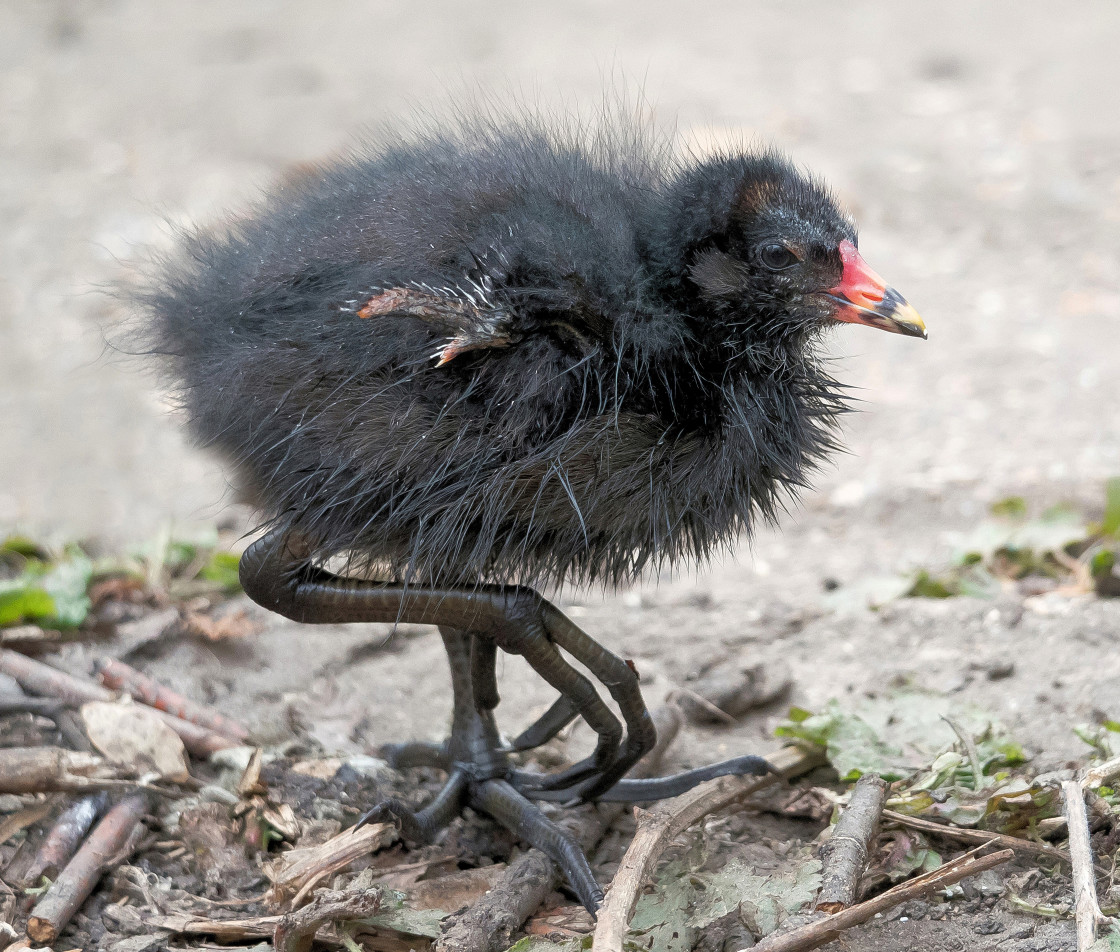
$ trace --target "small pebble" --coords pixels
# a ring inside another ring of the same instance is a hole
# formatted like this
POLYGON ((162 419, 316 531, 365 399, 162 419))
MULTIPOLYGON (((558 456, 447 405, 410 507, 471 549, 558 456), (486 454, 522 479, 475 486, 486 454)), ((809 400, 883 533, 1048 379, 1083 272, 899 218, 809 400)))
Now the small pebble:
POLYGON ((234 793, 216 784, 209 784, 202 787, 199 791, 198 795, 200 800, 204 802, 211 802, 225 804, 230 806, 235 805, 239 802, 239 797, 234 793))

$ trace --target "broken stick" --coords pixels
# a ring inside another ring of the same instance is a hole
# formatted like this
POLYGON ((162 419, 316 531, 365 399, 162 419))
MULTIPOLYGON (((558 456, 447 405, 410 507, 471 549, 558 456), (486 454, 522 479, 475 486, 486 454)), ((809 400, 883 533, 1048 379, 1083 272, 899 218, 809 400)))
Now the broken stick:
POLYGON ((1042 843, 1012 835, 995 833, 978 829, 954 826, 950 824, 931 821, 884 809, 881 817, 889 823, 952 839, 1010 849, 1039 857, 1044 857, 1071 864, 1071 859, 1067 851, 1042 843))
MULTIPOLYGON (((11 650, 0 648, 0 671, 14 677, 24 689, 34 694, 59 699, 73 706, 79 706, 92 701, 114 701, 114 693, 102 686, 70 674, 11 650)), ((160 714, 179 735, 188 751, 204 760, 219 750, 239 745, 238 741, 160 710, 160 714)))
POLYGON ((276 926, 273 936, 273 945, 276 952, 310 952, 318 931, 322 926, 372 917, 376 914, 382 903, 382 894, 380 890, 374 889, 355 893, 332 891, 321 893, 305 906, 282 917, 276 926))
MULTIPOLYGON (((277 929, 287 917, 277 915, 232 919, 211 919, 182 914, 166 915, 145 915, 142 920, 149 928, 191 937, 211 937, 224 944, 238 944, 250 941, 273 938, 277 929)), ((361 938, 361 947, 369 952, 424 952, 430 942, 425 938, 405 937, 389 930, 373 932, 368 923, 358 921, 355 927, 361 938)), ((353 940, 344 940, 334 926, 325 924, 315 936, 315 943, 330 948, 354 948, 353 940)))
POLYGON ((374 823, 357 828, 351 827, 318 846, 293 849, 281 855, 264 871, 272 883, 269 893, 269 902, 295 908, 315 885, 327 876, 394 841, 398 835, 392 824, 374 823))
POLYGON ((868 774, 860 778, 852 792, 848 805, 837 821, 830 837, 821 849, 822 868, 822 884, 816 905, 817 910, 830 914, 836 913, 852 904, 869 855, 869 848, 878 827, 886 797, 887 783, 878 776, 868 774))
MULTIPOLYGON (((511 863, 486 896, 463 914, 452 921, 433 945, 433 952, 498 952, 511 944, 513 935, 560 883, 560 873, 550 859, 539 850, 531 849, 511 863)), ((580 816, 564 817, 558 824, 577 837, 582 849, 590 851, 624 809, 623 804, 601 806, 580 816)), ((647 776, 655 772, 665 751, 675 738, 683 722, 683 715, 677 706, 666 706, 656 710, 653 715, 658 738, 656 746, 630 773, 631 777, 647 776)))
POLYGON ((1062 789, 1069 841, 1069 851, 1071 859, 1078 952, 1086 952, 1095 942, 1098 928, 1112 922, 1100 910, 1096 894, 1094 866, 1087 815, 1082 786, 1076 781, 1063 781, 1062 789))
POLYGON ((56 747, 0 749, 0 793, 18 794, 87 789, 97 785, 96 780, 120 778, 123 772, 97 756, 56 747))
POLYGON ((1005 863, 1014 857, 1014 851, 1008 849, 982 856, 975 855, 983 846, 948 862, 934 871, 898 885, 880 895, 834 914, 779 935, 766 937, 754 947, 754 952, 807 952, 838 938, 842 932, 884 913, 898 905, 1005 863))
POLYGON ((163 684, 122 662, 105 657, 96 663, 95 669, 102 684, 111 689, 129 694, 134 700, 188 722, 245 744, 251 735, 248 729, 217 711, 189 699, 163 684))
POLYGON ((147 797, 143 794, 133 794, 124 798, 106 814, 32 911, 27 923, 27 932, 32 939, 45 944, 53 944, 61 931, 92 892, 101 876, 111 864, 127 857, 135 847, 141 827, 141 821, 147 809, 147 797))
POLYGON ((667 801, 654 810, 638 814, 638 829, 600 908, 593 947, 598 952, 621 952, 629 921, 638 898, 662 853, 675 838, 699 820, 772 784, 782 777, 786 779, 808 772, 826 761, 821 748, 804 749, 788 745, 766 758, 778 773, 764 777, 723 777, 708 782, 687 793, 667 801))
POLYGON ((62 812, 43 841, 23 876, 24 884, 31 886, 36 886, 44 875, 52 880, 71 858, 104 808, 108 798, 106 793, 98 792, 77 800, 62 812))

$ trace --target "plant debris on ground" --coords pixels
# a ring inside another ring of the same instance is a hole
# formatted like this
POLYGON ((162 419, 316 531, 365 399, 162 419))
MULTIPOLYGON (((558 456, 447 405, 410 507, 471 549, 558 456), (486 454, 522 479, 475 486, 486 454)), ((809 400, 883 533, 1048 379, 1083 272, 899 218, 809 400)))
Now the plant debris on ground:
MULTIPOLYGON (((307 949, 438 950, 447 925, 490 893, 517 851, 509 835, 476 816, 461 820, 435 845, 403 844, 391 826, 353 827, 369 805, 390 795, 418 807, 439 787, 439 774, 420 769, 397 773, 374 756, 338 756, 305 737, 255 745, 244 728, 205 703, 143 680, 143 655, 118 635, 125 624, 170 611, 176 620, 159 626, 159 638, 245 637, 253 627, 224 614, 236 589, 237 556, 218 532, 181 540, 170 533, 124 557, 92 556, 75 544, 52 551, 26 538, 9 538, 0 549, 0 635, 0 672, 0 948, 145 950, 225 947, 307 949), (52 652, 67 640, 84 642, 98 663, 82 675, 54 670, 52 652)), ((1068 725, 1086 744, 1084 761, 1057 772, 1033 769, 1031 751, 985 713, 913 684, 900 684, 875 698, 834 700, 814 712, 794 707, 776 733, 780 741, 822 749, 829 765, 790 788, 775 787, 737 809, 714 815, 677 842, 658 867, 629 920, 628 950, 716 952, 803 929, 822 919, 812 908, 821 881, 822 847, 847 806, 853 783, 870 774, 888 782, 885 806, 859 882, 858 903, 945 866, 974 848, 1013 849, 1015 862, 929 894, 908 914, 936 921, 964 909, 998 931, 1013 917, 1055 921, 1074 915, 1062 782, 1083 775, 1101 916, 1120 916, 1120 885, 1113 860, 1120 842, 1120 719, 1068 725)), ((1031 519, 1022 501, 1006 500, 951 570, 920 584, 909 594, 947 596, 1012 583, 1025 594, 1048 586, 1107 596, 1120 540, 1120 481, 1111 482, 1103 519, 1091 524, 1062 509, 1031 519)), ((502 947, 518 951, 589 949, 593 920, 564 893, 553 893, 502 947)), ((592 855, 601 879, 610 879, 626 847, 634 820, 623 813, 592 855)), ((1120 930, 1102 923, 1095 949, 1120 950, 1120 930)))
POLYGON ((951 566, 942 570, 920 569, 905 594, 912 597, 943 598, 962 595, 990 597, 1006 585, 1025 595, 1036 595, 1057 590, 1072 594, 1096 593, 1101 596, 1120 596, 1120 477, 1107 481, 1104 511, 1100 521, 1086 520, 1074 507, 1063 504, 1051 506, 1032 518, 1028 504, 1021 496, 1009 497, 991 505, 991 516, 962 541, 951 566))

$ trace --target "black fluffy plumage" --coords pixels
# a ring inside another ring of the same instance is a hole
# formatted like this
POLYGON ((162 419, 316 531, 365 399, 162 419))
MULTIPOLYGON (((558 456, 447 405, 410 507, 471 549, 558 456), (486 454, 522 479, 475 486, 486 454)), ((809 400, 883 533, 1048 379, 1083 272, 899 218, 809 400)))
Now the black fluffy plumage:
POLYGON ((759 518, 772 518, 834 444, 835 422, 845 403, 817 353, 820 332, 832 323, 837 303, 824 294, 841 276, 840 242, 856 242, 853 226, 824 189, 771 151, 686 158, 658 138, 628 129, 594 133, 527 118, 463 120, 451 133, 430 131, 357 151, 277 189, 245 218, 187 237, 144 294, 152 350, 166 355, 194 433, 203 445, 218 448, 237 466, 245 489, 274 525, 298 528, 324 558, 346 551, 395 579, 437 584, 623 582, 649 566, 704 558, 759 518), (796 269, 773 250, 775 239, 799 251, 796 269))

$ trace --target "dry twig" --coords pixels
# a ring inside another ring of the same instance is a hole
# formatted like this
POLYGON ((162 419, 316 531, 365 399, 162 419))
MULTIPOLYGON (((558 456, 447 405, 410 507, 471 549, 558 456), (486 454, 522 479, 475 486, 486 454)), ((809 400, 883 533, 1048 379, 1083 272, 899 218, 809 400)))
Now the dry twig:
POLYGON ((1053 846, 1020 837, 971 828, 960 827, 910 816, 890 810, 883 810, 882 815, 883 819, 897 825, 921 831, 976 844, 988 844, 1038 856, 1048 857, 1071 865, 1071 858, 1068 852, 1053 846))
POLYGON ((61 931, 92 892, 102 874, 113 864, 128 856, 138 841, 138 833, 142 831, 141 821, 147 808, 147 797, 142 794, 133 794, 123 799, 107 813, 31 912, 27 926, 29 936, 40 943, 53 944, 61 931))
POLYGON ((41 644, 47 642, 57 642, 61 640, 61 632, 57 630, 43 629, 36 625, 7 626, 0 631, 0 644, 41 644))
POLYGON ((2 697, 0 701, 0 715, 27 713, 52 719, 57 719, 66 708, 65 703, 54 699, 46 698, 10 697, 2 697))
POLYGON ((121 778, 132 770, 117 768, 95 755, 53 747, 11 748, 0 750, 0 792, 17 794, 89 789, 98 785, 98 781, 121 778))
POLYGON ((23 876, 26 885, 36 885, 43 876, 53 879, 72 857, 106 804, 107 794, 100 792, 79 799, 62 812, 43 841, 23 876))
MULTIPOLYGON (((560 882, 559 871, 544 853, 532 848, 512 863, 486 897, 451 922, 434 944, 432 952, 496 952, 509 946, 513 935, 560 882)), ((623 805, 604 805, 577 816, 569 816, 559 821, 560 825, 575 836, 585 851, 590 851, 623 810, 623 805)), ((631 771, 630 776, 638 777, 655 772, 663 754, 679 732, 684 717, 678 708, 668 705, 652 713, 658 735, 657 746, 631 771)))
POLYGON ((784 747, 767 758, 778 774, 765 777, 723 777, 704 784, 694 790, 668 801, 655 810, 638 814, 638 829, 601 906, 593 944, 596 952, 621 952, 628 924, 638 898, 660 855, 677 836, 704 817, 774 783, 779 777, 788 778, 805 773, 825 762, 823 752, 816 748, 807 751, 797 747, 784 747))
POLYGON ((166 931, 178 935, 214 938, 221 943, 240 943, 255 940, 271 939, 284 917, 279 915, 226 919, 215 919, 197 916, 185 912, 166 915, 143 915, 143 921, 150 929, 166 931))
POLYGON ((59 699, 76 708, 87 702, 112 700, 114 696, 110 691, 95 684, 75 677, 46 664, 9 649, 0 649, 0 671, 14 677, 25 690, 37 695, 59 699))
POLYGON ((1065 814, 1067 822, 1072 871, 1078 952, 1086 952, 1095 941, 1098 927, 1105 926, 1112 921, 1100 911, 1096 894, 1093 857, 1083 789, 1078 781, 1063 781, 1062 788, 1065 814))
MULTIPOLYGON (((111 701, 115 699, 113 692, 91 681, 79 678, 11 650, 0 648, 0 671, 14 677, 25 690, 37 695, 56 698, 76 707, 94 701, 111 701)), ((188 751, 204 759, 219 750, 238 745, 236 741, 161 710, 160 714, 179 735, 188 751)))
POLYGON ((273 937, 273 944, 276 952, 310 952, 317 932, 324 925, 366 918, 375 915, 381 905, 382 895, 380 890, 373 889, 350 893, 334 891, 319 894, 307 905, 282 917, 276 926, 273 937))
MULTIPOLYGON (((288 917, 277 915, 230 919, 213 919, 183 914, 144 916, 144 924, 155 930, 162 930, 183 936, 212 937, 223 943, 242 943, 255 940, 272 940, 278 926, 288 917)), ((420 952, 428 947, 428 939, 405 939, 387 932, 375 932, 365 923, 359 927, 362 947, 370 952, 420 952)), ((332 948, 342 947, 344 943, 332 927, 324 927, 315 936, 315 942, 332 948)))
POLYGON ((283 854, 265 871, 272 883, 268 898, 271 903, 294 907, 325 877, 341 869, 350 863, 391 843, 396 837, 396 831, 392 824, 377 823, 345 830, 323 843, 312 847, 293 849, 283 854))
POLYGON ((1084 789, 1095 789, 1103 785, 1111 785, 1120 775, 1120 757, 1115 757, 1094 766, 1085 771, 1081 784, 1084 789))
POLYGON ((111 689, 129 694, 133 699, 158 710, 229 738, 240 744, 246 743, 250 735, 249 729, 211 708, 189 699, 152 678, 124 663, 110 658, 104 658, 98 662, 95 669, 102 684, 111 689))
POLYGON ((869 847, 876 832, 886 797, 887 783, 878 776, 867 774, 860 778, 852 792, 849 804, 838 820, 830 837, 820 851, 823 863, 822 884, 815 908, 831 915, 850 906, 854 899, 869 853, 869 847))
POLYGON ((806 952, 832 941, 840 936, 843 931, 868 921, 898 905, 953 884, 966 877, 975 875, 1011 860, 1014 855, 1012 850, 1003 850, 983 856, 976 856, 977 849, 950 861, 933 871, 898 885, 880 895, 834 914, 779 935, 775 934, 764 939, 755 946, 755 952, 806 952))
POLYGON ((51 799, 33 803, 8 816, 0 824, 0 845, 4 844, 10 838, 27 827, 36 823, 48 814, 54 808, 55 802, 51 799))

